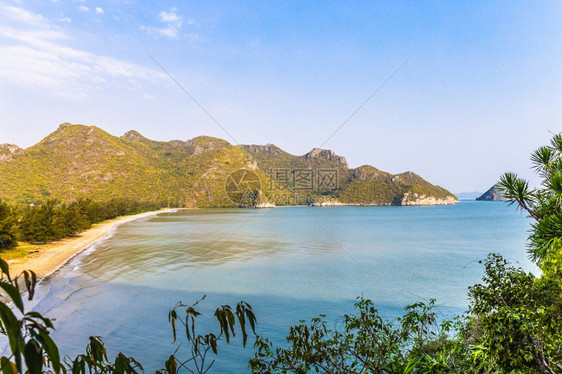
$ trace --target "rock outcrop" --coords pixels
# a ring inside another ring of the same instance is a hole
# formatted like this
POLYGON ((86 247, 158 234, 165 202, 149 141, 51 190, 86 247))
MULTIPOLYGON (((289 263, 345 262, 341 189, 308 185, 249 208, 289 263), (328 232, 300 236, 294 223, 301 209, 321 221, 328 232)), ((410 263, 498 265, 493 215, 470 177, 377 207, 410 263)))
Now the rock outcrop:
POLYGON ((317 158, 322 158, 326 159, 335 164, 340 165, 347 167, 347 160, 342 156, 338 156, 334 151, 325 149, 317 148, 313 148, 310 152, 304 155, 305 159, 309 160, 317 158))
POLYGON ((0 161, 12 161, 14 157, 19 156, 17 155, 22 155, 24 152, 21 148, 16 145, 12 144, 0 144, 0 161))
POLYGON ((405 206, 413 206, 436 205, 452 205, 458 203, 458 199, 453 196, 447 196, 443 198, 438 198, 431 196, 427 196, 422 194, 414 193, 405 193, 400 205, 405 206))

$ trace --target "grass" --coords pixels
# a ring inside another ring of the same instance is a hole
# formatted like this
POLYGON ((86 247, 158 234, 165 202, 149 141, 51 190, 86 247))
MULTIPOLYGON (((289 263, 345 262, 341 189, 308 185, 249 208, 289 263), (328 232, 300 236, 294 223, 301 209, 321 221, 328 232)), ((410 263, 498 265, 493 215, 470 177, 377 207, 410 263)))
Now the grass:
POLYGON ((37 252, 43 249, 49 248, 53 244, 47 243, 49 244, 33 244, 25 242, 18 242, 18 246, 14 248, 10 249, 5 249, 1 251, 2 259, 7 260, 23 258, 29 255, 29 254, 37 252))

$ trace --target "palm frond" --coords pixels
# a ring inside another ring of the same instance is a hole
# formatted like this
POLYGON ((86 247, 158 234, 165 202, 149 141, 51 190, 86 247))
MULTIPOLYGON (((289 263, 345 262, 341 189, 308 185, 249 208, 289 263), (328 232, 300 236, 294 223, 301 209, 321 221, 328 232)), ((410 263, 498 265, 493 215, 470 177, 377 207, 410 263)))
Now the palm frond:
POLYGON ((535 200, 536 202, 535 190, 531 190, 529 187, 528 181, 518 177, 517 173, 508 172, 501 176, 499 182, 495 185, 505 198, 512 204, 516 201, 520 209, 525 210, 534 218, 538 220, 540 218, 534 210, 533 207, 535 200))
POLYGON ((552 172, 552 162, 554 159, 554 153, 553 149, 547 146, 542 146, 534 151, 531 155, 531 160, 533 164, 533 169, 540 173, 547 173, 547 174, 552 172))
POLYGON ((562 153, 562 134, 561 133, 554 135, 554 136, 551 141, 551 145, 554 150, 559 153, 562 153))

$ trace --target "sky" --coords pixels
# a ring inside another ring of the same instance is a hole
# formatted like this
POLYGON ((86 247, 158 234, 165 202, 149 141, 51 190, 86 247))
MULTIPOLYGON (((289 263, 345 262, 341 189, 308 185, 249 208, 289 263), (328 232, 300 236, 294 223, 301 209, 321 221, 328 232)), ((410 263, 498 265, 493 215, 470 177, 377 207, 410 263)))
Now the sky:
POLYGON ((530 153, 562 129, 562 1, 513 1, 482 2, 422 1, 124 1, 113 0, 79 1, 0 0, 0 143, 12 143, 24 148, 34 145, 64 122, 97 126, 117 137, 133 128, 152 140, 188 139, 201 135, 217 136, 235 144, 274 144, 293 154, 302 155, 317 147, 330 149, 346 157, 351 168, 367 164, 392 173, 411 171, 454 192, 485 191, 506 171, 513 171, 537 184, 529 159, 530 153))

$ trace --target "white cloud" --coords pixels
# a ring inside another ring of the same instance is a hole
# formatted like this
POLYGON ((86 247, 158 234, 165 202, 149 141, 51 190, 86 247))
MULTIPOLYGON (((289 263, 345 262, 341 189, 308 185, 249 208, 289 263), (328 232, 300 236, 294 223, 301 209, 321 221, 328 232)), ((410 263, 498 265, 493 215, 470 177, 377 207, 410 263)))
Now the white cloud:
POLYGON ((187 34, 186 37, 190 42, 200 42, 204 41, 203 37, 199 34, 195 32, 191 32, 187 34))
POLYGON ((168 26, 168 27, 163 29, 159 29, 158 31, 160 35, 165 36, 172 38, 176 38, 179 30, 179 28, 174 26, 168 26))
POLYGON ((158 14, 160 21, 167 23, 174 23, 179 22, 181 23, 182 18, 175 13, 178 10, 175 8, 171 8, 170 12, 162 11, 158 14))
MULTIPOLYGON (((159 11, 158 16, 159 21, 167 25, 164 27, 149 27, 143 26, 142 29, 146 31, 150 34, 155 34, 171 38, 177 38, 182 25, 183 21, 181 16, 177 14, 177 8, 173 7, 168 11, 159 11)), ((192 20, 188 20, 188 24, 191 24, 192 20)))
POLYGON ((0 86, 12 84, 23 87, 46 89, 49 93, 69 98, 77 98, 86 96, 90 91, 101 85, 120 84, 124 82, 128 84, 133 81, 166 81, 167 77, 159 71, 121 60, 106 56, 94 54, 86 51, 67 46, 71 37, 60 28, 42 16, 20 8, 8 7, 0 5, 0 14, 7 14, 9 19, 17 21, 16 25, 6 25, 0 20, 0 80, 0 86))
POLYGON ((37 26, 43 24, 48 21, 41 15, 30 12, 24 9, 19 7, 0 5, 0 13, 2 13, 9 17, 10 19, 30 25, 35 25, 37 26))
POLYGON ((90 10, 89 9, 87 6, 83 5, 81 5, 80 7, 79 5, 79 10, 86 12, 90 10))
POLYGON ((95 10, 96 13, 99 14, 103 14, 104 12, 104 10, 102 8, 98 7, 96 7, 95 10))

